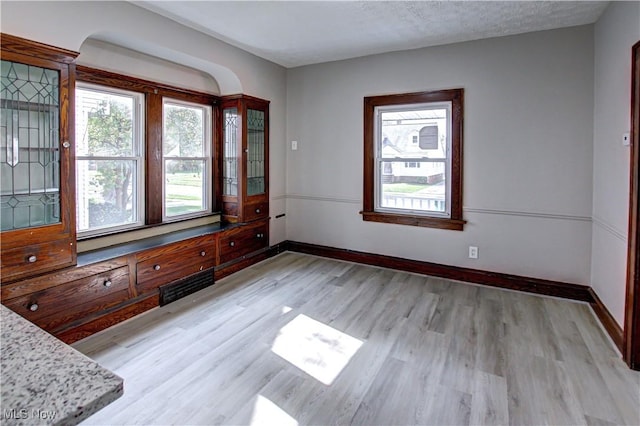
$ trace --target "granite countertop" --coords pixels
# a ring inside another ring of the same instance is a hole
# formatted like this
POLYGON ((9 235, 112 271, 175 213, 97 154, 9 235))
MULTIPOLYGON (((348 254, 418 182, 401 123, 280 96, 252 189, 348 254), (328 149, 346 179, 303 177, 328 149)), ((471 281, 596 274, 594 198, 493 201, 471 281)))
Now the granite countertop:
POLYGON ((0 344, 0 383, 1 393, 0 424, 5 425, 40 425, 44 424, 67 425, 75 425, 123 395, 123 379, 103 367, 0 304, 1 335, 0 344))

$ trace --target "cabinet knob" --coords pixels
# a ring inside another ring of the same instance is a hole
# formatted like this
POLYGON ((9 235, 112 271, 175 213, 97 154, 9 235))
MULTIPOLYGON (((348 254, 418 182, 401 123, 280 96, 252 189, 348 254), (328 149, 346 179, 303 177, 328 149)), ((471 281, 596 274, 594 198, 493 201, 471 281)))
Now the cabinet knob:
POLYGON ((259 208, 256 208, 255 211, 258 215, 261 211, 259 208))
POLYGON ((37 261, 37 257, 34 255, 30 255, 32 256, 29 256, 27 260, 28 260, 29 263, 35 263, 37 261))
POLYGON ((264 234, 260 233, 259 233, 255 236, 258 238, 263 238, 264 236, 264 234))
POLYGON ((37 303, 32 303, 32 304, 28 306, 28 309, 33 312, 37 311, 39 307, 37 303))
POLYGON ((112 286, 112 281, 108 279, 105 281, 104 281, 103 285, 108 288, 112 286))
POLYGON ((65 148, 69 148, 70 146, 70 142, 68 141, 64 141, 62 144, 63 147, 65 148))
POLYGON ((235 242, 233 241, 232 241, 228 244, 232 247, 236 246, 235 245, 235 242))
POLYGON ((157 264, 153 266, 153 269, 156 271, 160 270, 161 268, 159 264, 157 264))
POLYGON ((206 252, 205 251, 201 251, 200 254, 200 256, 204 257, 206 256, 206 252))

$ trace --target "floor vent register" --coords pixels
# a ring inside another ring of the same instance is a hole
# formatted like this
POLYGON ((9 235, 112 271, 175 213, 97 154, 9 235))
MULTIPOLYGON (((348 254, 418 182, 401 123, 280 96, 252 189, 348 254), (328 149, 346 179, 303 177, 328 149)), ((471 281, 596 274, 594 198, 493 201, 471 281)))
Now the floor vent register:
POLYGON ((160 287, 160 298, 159 305, 163 306, 185 297, 189 295, 214 284, 214 278, 213 269, 209 269, 160 287))

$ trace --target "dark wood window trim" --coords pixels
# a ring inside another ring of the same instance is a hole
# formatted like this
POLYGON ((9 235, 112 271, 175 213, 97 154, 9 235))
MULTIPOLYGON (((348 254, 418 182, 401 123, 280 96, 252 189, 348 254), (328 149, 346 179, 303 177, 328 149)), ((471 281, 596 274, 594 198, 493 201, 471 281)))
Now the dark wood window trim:
MULTIPOLYGON (((163 206, 162 191, 149 189, 154 188, 162 188, 162 167, 163 101, 165 97, 188 102, 212 106, 213 110, 212 118, 211 145, 210 152, 212 156, 218 155, 217 108, 221 99, 217 96, 172 86, 84 66, 76 66, 76 81, 131 91, 145 94, 145 186, 147 190, 145 196, 145 225, 137 229, 163 224, 163 206)), ((214 195, 212 202, 212 211, 198 216, 192 216, 187 219, 209 216, 220 210, 220 193, 216 182, 219 175, 217 158, 212 158, 212 184, 214 195)), ((178 218, 165 223, 177 222, 186 219, 178 218)), ((125 231, 114 231, 113 234, 133 230, 129 229, 125 231)))
POLYGON ((85 66, 78 65, 76 68, 76 80, 93 84, 113 87, 131 91, 140 92, 147 94, 156 94, 162 96, 175 98, 181 100, 198 103, 214 105, 219 103, 220 98, 214 95, 177 87, 161 83, 154 82, 85 66))
POLYGON ((462 217, 462 147, 464 90, 460 88, 436 91, 364 97, 364 144, 363 209, 362 214, 363 220, 453 230, 463 230, 465 222, 462 217), (441 218, 432 216, 382 212, 375 211, 375 108, 382 106, 428 103, 431 102, 452 102, 451 165, 451 209, 450 218, 441 218))

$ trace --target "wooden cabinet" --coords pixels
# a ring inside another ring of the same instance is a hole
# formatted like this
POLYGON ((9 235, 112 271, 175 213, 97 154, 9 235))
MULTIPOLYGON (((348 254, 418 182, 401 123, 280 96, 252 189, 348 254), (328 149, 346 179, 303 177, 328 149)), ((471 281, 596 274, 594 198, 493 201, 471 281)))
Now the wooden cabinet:
POLYGON ((3 304, 37 325, 50 332, 54 332, 75 321, 80 321, 94 314, 98 314, 129 299, 131 295, 129 269, 125 260, 120 259, 84 268, 67 270, 55 275, 44 276, 7 285, 2 288, 3 304))
POLYGON ((269 126, 269 102, 264 100, 243 95, 224 97, 222 104, 222 140, 221 147, 222 153, 220 157, 222 162, 222 217, 225 222, 247 222, 267 218, 269 214, 268 180, 269 150, 268 146, 269 126))
POLYGON ((268 168, 269 102, 244 95, 225 97, 216 116, 222 119, 218 137, 219 162, 215 172, 222 201, 222 221, 239 224, 223 228, 199 228, 124 244, 124 250, 107 248, 98 257, 85 255, 83 265, 77 266, 75 209, 74 118, 75 60, 77 53, 2 34, 0 78, 0 118, 2 129, 0 133, 0 277, 3 304, 48 331, 72 341, 158 305, 158 295, 170 294, 165 303, 210 284, 207 274, 228 274, 267 256, 269 224, 268 168))
MULTIPOLYGON (((269 225, 268 218, 244 224, 205 229, 203 233, 193 232, 186 236, 182 234, 155 237, 104 249, 104 257, 95 251, 80 260, 92 262, 79 266, 75 266, 4 284, 1 288, 2 303, 19 314, 67 342, 72 342, 155 307, 192 293, 213 283, 214 276, 218 279, 268 257, 269 225), (117 257, 109 258, 114 249, 117 257)), ((13 258, 20 259, 24 254, 18 253, 10 259, 2 259, 8 266, 13 258)), ((56 244, 48 244, 48 249, 55 250, 56 244)))
POLYGON ((2 130, 0 140, 0 219, 2 232, 0 246, 2 261, 0 278, 3 283, 71 265, 76 262, 73 145, 73 91, 75 84, 75 60, 77 53, 2 34, 2 51, 0 103, 2 130))
POLYGON ((215 267, 216 251, 215 235, 207 235, 140 252, 136 256, 136 288, 139 294, 155 290, 159 287, 201 271, 215 267))
POLYGON ((261 221, 226 232, 220 237, 219 244, 219 264, 224 264, 242 257, 248 254, 255 252, 268 246, 268 221, 261 221))
POLYGON ((3 249, 0 260, 2 268, 1 272, 3 281, 7 281, 11 278, 16 278, 29 275, 32 275, 49 270, 58 265, 62 266, 74 263, 75 255, 74 245, 65 239, 62 240, 40 244, 32 244, 21 247, 9 249, 3 249))

